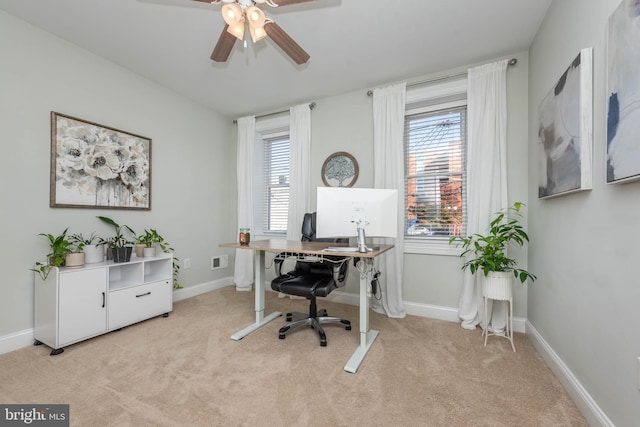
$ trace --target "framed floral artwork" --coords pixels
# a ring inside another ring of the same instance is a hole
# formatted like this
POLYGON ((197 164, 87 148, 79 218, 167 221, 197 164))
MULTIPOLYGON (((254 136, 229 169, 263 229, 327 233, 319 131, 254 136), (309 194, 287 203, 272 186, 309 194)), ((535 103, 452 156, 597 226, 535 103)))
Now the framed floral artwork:
POLYGON ((151 210, 151 139, 129 133, 55 112, 51 112, 51 161, 50 184, 50 206, 57 208, 97 208, 147 210, 151 210))

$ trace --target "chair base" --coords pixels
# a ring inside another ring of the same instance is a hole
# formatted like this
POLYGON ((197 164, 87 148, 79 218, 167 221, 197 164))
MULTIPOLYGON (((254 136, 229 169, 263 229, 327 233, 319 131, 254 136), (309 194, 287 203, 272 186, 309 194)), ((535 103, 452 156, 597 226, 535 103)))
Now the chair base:
POLYGON ((289 323, 281 328, 279 331, 279 339, 285 339, 287 333, 300 327, 307 325, 316 330, 320 339, 320 345, 324 347, 327 343, 326 335, 323 328, 322 329, 321 324, 340 324, 344 326, 346 330, 351 330, 351 325, 350 321, 336 317, 327 316, 327 311, 323 309, 318 312, 318 317, 311 317, 307 314, 303 313, 294 312, 286 314, 286 318, 289 323), (300 320, 291 321, 295 318, 300 320))

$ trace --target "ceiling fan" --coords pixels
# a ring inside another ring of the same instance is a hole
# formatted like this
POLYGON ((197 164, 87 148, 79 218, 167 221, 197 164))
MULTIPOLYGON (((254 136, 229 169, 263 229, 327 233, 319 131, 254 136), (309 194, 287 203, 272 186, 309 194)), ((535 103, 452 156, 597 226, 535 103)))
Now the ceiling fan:
POLYGON ((278 25, 265 15, 258 5, 263 4, 273 7, 283 6, 306 2, 311 0, 192 0, 206 3, 217 4, 223 3, 222 14, 225 21, 225 26, 211 55, 212 60, 218 62, 226 62, 237 39, 243 40, 247 26, 254 43, 268 36, 297 64, 305 64, 311 57, 278 25))

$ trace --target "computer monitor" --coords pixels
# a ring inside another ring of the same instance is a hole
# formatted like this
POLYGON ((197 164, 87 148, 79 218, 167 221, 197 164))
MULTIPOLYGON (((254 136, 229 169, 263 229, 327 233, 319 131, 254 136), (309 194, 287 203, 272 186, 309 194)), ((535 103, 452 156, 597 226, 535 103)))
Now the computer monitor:
POLYGON ((329 187, 317 187, 316 236, 320 238, 327 237, 358 237, 358 252, 367 252, 365 237, 386 237, 397 238, 398 228, 397 222, 398 212, 398 190, 388 189, 329 187))

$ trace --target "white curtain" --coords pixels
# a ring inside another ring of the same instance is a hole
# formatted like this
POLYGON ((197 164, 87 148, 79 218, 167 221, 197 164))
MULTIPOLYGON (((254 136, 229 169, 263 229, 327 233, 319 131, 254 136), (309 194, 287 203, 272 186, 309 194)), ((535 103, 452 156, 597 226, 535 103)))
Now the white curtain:
MULTIPOLYGON (((237 148, 237 176, 238 210, 238 228, 251 228, 253 221, 253 189, 254 147, 256 139, 255 124, 255 116, 248 116, 237 120, 238 131, 237 148)), ((238 291, 251 291, 254 280, 253 273, 253 261, 254 251, 243 249, 237 249, 235 255, 235 259, 234 282, 238 291)))
POLYGON ((303 104, 290 108, 290 166, 289 199, 287 233, 287 240, 301 240, 301 228, 304 216, 310 210, 310 169, 311 157, 310 153, 311 133, 311 117, 309 104, 303 104))
MULTIPOLYGON (((487 232, 489 223, 494 217, 494 213, 507 206, 507 178, 506 147, 507 119, 506 92, 506 81, 507 59, 498 62, 477 67, 468 70, 468 145, 467 168, 467 234, 487 232)), ((480 322, 482 302, 480 279, 481 272, 472 276, 467 268, 464 275, 462 291, 459 304, 459 315, 462 327, 466 329, 475 329, 480 322)), ((504 329, 504 312, 501 316, 495 311, 493 325, 494 329, 504 329)))
POLYGON ((374 188, 398 189, 398 215, 397 232, 394 249, 377 258, 377 263, 382 274, 380 282, 381 292, 381 300, 373 299, 373 309, 377 312, 385 314, 389 317, 401 318, 405 316, 402 294, 404 247, 404 201, 404 152, 403 148, 406 84, 402 83, 392 86, 375 89, 373 93, 374 145, 374 188))

